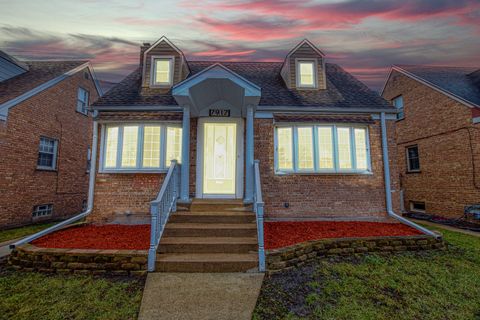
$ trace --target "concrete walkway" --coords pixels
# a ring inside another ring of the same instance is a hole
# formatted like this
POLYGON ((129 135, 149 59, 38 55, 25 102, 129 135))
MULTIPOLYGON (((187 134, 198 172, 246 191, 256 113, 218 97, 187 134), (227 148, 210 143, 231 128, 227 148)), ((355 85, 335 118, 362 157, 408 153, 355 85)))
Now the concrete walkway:
POLYGON ((410 218, 407 218, 410 220, 416 223, 439 228, 460 233, 477 237, 480 237, 480 233, 474 231, 463 229, 453 227, 428 221, 410 218))
POLYGON ((185 319, 220 320, 225 319, 250 320, 260 291, 264 275, 260 273, 148 273, 139 316, 139 320, 163 319, 178 320, 185 319))

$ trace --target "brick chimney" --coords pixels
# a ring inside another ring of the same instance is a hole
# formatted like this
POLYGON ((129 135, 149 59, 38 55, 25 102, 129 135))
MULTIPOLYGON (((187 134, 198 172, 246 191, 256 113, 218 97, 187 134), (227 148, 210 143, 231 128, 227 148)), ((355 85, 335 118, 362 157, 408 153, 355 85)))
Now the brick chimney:
POLYGON ((140 68, 143 68, 144 54, 145 51, 149 48, 150 48, 151 44, 146 42, 145 43, 144 42, 140 48, 140 68))

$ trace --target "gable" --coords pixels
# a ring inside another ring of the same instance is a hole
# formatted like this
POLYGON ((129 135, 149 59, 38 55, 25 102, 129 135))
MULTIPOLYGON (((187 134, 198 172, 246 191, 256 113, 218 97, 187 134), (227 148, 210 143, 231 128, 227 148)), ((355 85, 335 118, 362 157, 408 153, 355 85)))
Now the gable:
MULTIPOLYGON (((143 64, 142 65, 142 88, 148 88, 152 87, 153 66, 152 63, 154 58, 173 58, 173 81, 172 86, 182 81, 188 76, 189 72, 188 66, 185 58, 182 52, 166 38, 162 37, 155 43, 143 52, 141 51, 143 64)), ((159 88, 159 91, 168 91, 169 88, 159 88)))
POLYGON ((287 87, 291 89, 297 89, 297 78, 298 74, 297 70, 297 62, 302 60, 313 61, 316 67, 317 87, 316 89, 326 89, 325 63, 324 54, 309 41, 308 40, 304 40, 291 51, 289 53, 286 58, 281 71, 281 75, 287 87))

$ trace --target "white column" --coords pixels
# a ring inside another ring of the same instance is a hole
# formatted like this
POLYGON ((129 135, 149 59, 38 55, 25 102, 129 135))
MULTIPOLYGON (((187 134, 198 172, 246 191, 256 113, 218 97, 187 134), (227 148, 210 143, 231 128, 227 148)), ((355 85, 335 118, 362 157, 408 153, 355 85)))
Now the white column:
POLYGON ((181 176, 180 197, 180 201, 185 202, 189 202, 189 182, 190 160, 190 110, 188 106, 184 106, 183 109, 182 132, 182 154, 181 161, 182 159, 181 168, 181 176))
POLYGON ((245 191, 245 197, 244 201, 248 203, 253 202, 253 197, 254 165, 254 117, 253 106, 247 106, 246 125, 246 173, 245 184, 246 182, 245 191))

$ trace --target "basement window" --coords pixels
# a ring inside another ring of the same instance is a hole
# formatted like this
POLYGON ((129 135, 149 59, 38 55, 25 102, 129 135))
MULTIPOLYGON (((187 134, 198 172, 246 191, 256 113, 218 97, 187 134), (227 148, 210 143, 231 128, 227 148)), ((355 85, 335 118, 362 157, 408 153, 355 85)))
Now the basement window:
POLYGON ((411 201, 410 201, 410 211, 413 212, 421 213, 425 213, 425 207, 426 209, 425 202, 411 201))
POLYGON ((45 204, 41 205, 38 205, 34 207, 32 214, 32 218, 36 218, 49 217, 52 215, 53 209, 53 204, 45 204))

